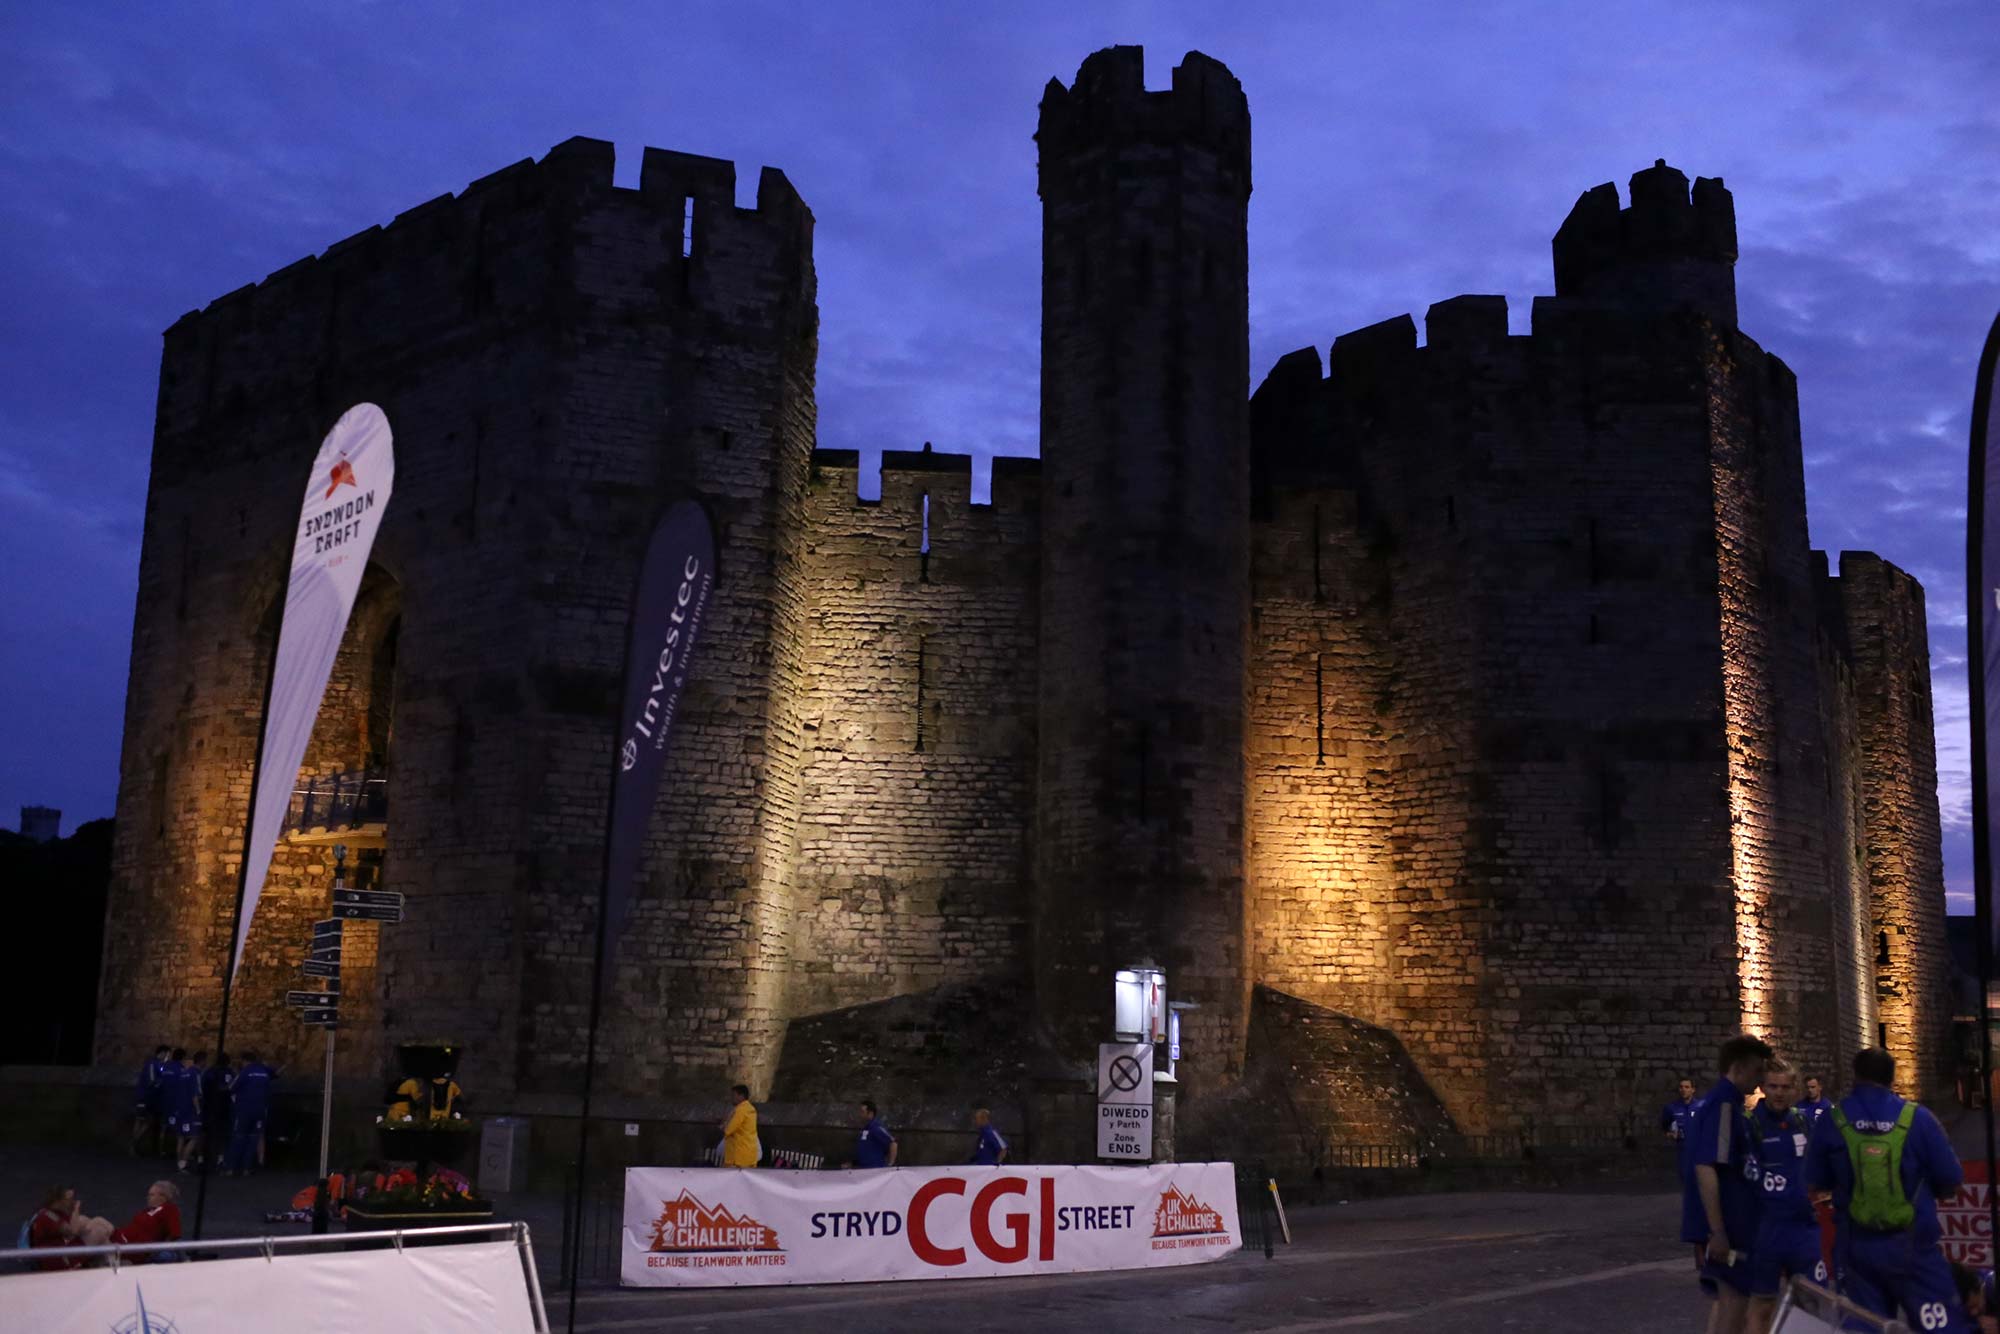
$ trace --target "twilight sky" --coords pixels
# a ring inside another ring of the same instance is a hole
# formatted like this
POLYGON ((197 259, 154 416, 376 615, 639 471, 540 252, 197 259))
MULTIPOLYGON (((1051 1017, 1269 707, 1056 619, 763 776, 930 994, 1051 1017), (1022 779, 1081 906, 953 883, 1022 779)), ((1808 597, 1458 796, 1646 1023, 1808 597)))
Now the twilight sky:
POLYGON ((1974 364, 2000 295, 2000 15, 1990 3, 1531 3, 1275 5, 967 4, 391 4, 12 4, 0 8, 0 242, 9 293, 0 310, 0 824, 25 802, 61 806, 66 825, 112 812, 161 331, 184 312, 416 204, 580 133, 617 143, 619 183, 633 186, 645 144, 735 158, 746 203, 761 163, 784 168, 815 212, 821 310, 820 437, 825 446, 1032 454, 1036 446, 1039 226, 1031 140, 1041 87, 1101 45, 1143 43, 1153 88, 1189 48, 1223 59, 1245 84, 1255 125, 1251 241, 1252 383, 1283 353, 1461 292, 1505 293, 1523 334, 1532 296, 1552 290, 1548 241, 1581 191, 1664 158, 1690 174, 1722 175, 1737 200, 1741 325, 1798 372, 1815 546, 1876 551, 1916 573, 1928 590, 1949 885, 1955 902, 1970 892, 1962 569, 1964 456, 1974 364))

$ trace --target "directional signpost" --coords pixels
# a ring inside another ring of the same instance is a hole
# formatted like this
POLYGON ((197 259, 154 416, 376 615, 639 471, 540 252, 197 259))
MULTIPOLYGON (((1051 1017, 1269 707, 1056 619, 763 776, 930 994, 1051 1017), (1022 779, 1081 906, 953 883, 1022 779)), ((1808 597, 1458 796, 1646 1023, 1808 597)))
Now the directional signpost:
POLYGON ((403 919, 404 894, 399 891, 379 891, 352 889, 337 887, 334 891, 333 911, 337 919, 370 920, 388 923, 400 923, 403 919))

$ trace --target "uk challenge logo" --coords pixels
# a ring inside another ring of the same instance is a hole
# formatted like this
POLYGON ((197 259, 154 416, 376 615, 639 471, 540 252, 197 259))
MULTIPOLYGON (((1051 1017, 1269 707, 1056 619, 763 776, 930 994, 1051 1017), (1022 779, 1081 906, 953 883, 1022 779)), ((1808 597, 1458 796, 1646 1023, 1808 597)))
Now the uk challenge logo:
POLYGON ((1154 1216, 1151 1246, 1155 1250, 1232 1244, 1222 1212, 1201 1202, 1171 1183, 1161 1195, 1154 1216))
POLYGON ((787 1258, 775 1229, 746 1214, 739 1214, 723 1205, 709 1206, 685 1189, 678 1197, 662 1202, 662 1211, 652 1224, 652 1235, 646 1258, 647 1268, 670 1268, 761 1267, 786 1265, 787 1258))

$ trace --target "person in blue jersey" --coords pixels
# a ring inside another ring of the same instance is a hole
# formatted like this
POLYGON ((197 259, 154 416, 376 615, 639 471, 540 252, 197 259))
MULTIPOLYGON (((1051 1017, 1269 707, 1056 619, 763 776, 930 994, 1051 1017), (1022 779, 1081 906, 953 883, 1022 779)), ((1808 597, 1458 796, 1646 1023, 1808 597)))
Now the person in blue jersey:
POLYGON ((224 1164, 224 1175, 248 1174, 263 1164, 265 1126, 269 1113, 271 1088, 276 1073, 261 1061, 256 1050, 245 1051, 243 1065, 236 1071, 230 1086, 230 1137, 224 1164))
POLYGON ((184 1048, 175 1048, 171 1057, 173 1068, 164 1082, 164 1105, 169 1133, 175 1137, 179 1170, 185 1171, 201 1127, 199 1105, 200 1075, 184 1048))
POLYGON ((203 1161, 212 1166, 219 1165, 225 1156, 230 1129, 230 1086, 234 1072, 230 1053, 219 1051, 215 1063, 202 1071, 201 1086, 201 1100, 204 1111, 204 1139, 201 1154, 203 1161))
POLYGON ((1797 1072, 1779 1057, 1768 1064, 1762 1084, 1763 1100, 1749 1115, 1760 1174, 1762 1207, 1758 1230, 1751 1246, 1752 1298, 1749 1316, 1752 1329, 1768 1329, 1774 1317, 1777 1298, 1786 1279, 1798 1276, 1830 1288, 1829 1276, 1821 1248, 1820 1228, 1806 1189, 1805 1160, 1813 1123, 1797 1108, 1797 1072))
POLYGON ((164 1103, 165 1081, 171 1066, 169 1060, 170 1048, 163 1043, 155 1048, 152 1057, 142 1065, 135 1088, 135 1119, 132 1144, 134 1157, 144 1153, 158 1154, 164 1126, 164 1103))
POLYGON ((1952 1269, 1961 1302, 1967 1314, 1981 1334, 2000 1334, 2000 1300, 1996 1300, 1995 1273, 1992 1269, 1981 1269, 1954 1262, 1952 1269))
POLYGON ((1838 1225, 1835 1261, 1843 1294, 1881 1317, 1902 1314, 1913 1330, 1969 1331, 1976 1328, 1963 1309, 1950 1266, 1941 1251, 1936 1200, 1953 1196, 1963 1181, 1963 1170, 1938 1120, 1927 1110, 1891 1092, 1896 1065, 1888 1051, 1868 1047, 1854 1057, 1855 1088, 1816 1122, 1808 1147, 1808 1191, 1831 1195, 1838 1225))
POLYGON ((1750 1253, 1760 1221, 1762 1188, 1752 1133, 1742 1106, 1746 1095, 1758 1087, 1773 1053, 1768 1044, 1745 1034, 1721 1043, 1717 1063, 1721 1078, 1698 1100, 1683 1160, 1683 1240, 1696 1246, 1698 1276, 1702 1289, 1713 1297, 1707 1324, 1708 1334, 1737 1334, 1745 1330, 1752 1285, 1750 1253))
POLYGON ((1797 1109, 1811 1122, 1816 1122, 1832 1105, 1824 1098, 1821 1080, 1816 1077, 1808 1077, 1805 1081, 1805 1096, 1797 1102, 1797 1109))
POLYGON ((990 1111, 984 1107, 976 1110, 973 1117, 976 1133, 976 1142, 970 1162, 974 1165, 986 1165, 999 1166, 1005 1162, 1009 1146, 998 1130, 992 1125, 990 1111))
POLYGON ((853 1163, 856 1168, 878 1168, 895 1166, 898 1148, 896 1139, 879 1118, 876 1104, 871 1100, 863 1100, 859 1105, 860 1118, 862 1122, 853 1163))
POLYGON ((1693 1079, 1683 1078, 1679 1081, 1677 1096, 1662 1107, 1658 1120, 1659 1128, 1664 1136, 1678 1147, 1685 1144, 1689 1124, 1693 1117, 1696 1098, 1696 1087, 1693 1079))

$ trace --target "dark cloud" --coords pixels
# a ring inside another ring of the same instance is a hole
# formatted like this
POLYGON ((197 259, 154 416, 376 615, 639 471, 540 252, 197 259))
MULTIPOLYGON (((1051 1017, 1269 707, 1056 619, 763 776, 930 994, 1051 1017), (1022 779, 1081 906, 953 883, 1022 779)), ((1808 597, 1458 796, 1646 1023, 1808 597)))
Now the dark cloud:
POLYGON ((1928 587, 1951 882, 1966 885, 1962 539, 1963 444, 1977 343, 2000 300, 2000 119, 1988 85, 2000 61, 2000 28, 1984 3, 1909 6, 1531 5, 1273 7, 1017 5, 989 9, 890 2, 864 6, 221 5, 10 7, 0 22, 0 244, 9 258, 10 300, 0 305, 0 583, 1 810, 46 800, 81 818, 111 809, 160 331, 183 312, 397 212, 580 132, 615 140, 628 185, 647 142, 736 159, 746 197, 761 163, 782 165, 816 211, 822 307, 821 439, 830 446, 1032 453, 1037 433, 1039 235, 1032 136, 1041 87, 1101 44, 1144 42, 1153 87, 1190 47, 1223 58, 1245 82, 1256 128, 1252 237, 1253 378, 1285 352, 1468 290, 1508 295, 1517 332, 1550 282, 1548 240, 1581 191, 1665 158, 1693 174, 1724 175, 1738 202, 1743 325, 1799 374, 1815 543, 1875 550, 1917 573, 1928 587))

